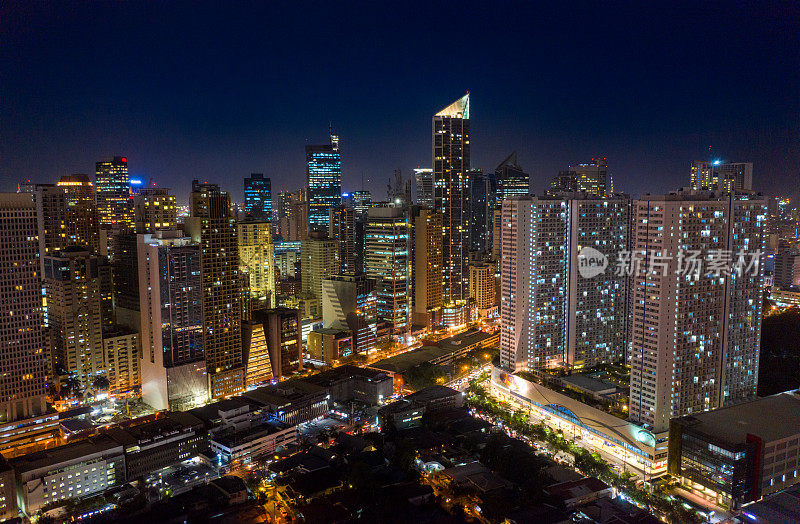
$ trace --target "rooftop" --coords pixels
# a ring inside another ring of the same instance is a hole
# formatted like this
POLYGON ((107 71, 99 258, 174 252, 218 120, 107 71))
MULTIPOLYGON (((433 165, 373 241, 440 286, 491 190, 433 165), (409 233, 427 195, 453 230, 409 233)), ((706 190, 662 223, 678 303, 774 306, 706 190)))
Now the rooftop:
POLYGON ((563 382, 583 390, 592 392, 593 393, 603 393, 609 391, 616 391, 617 386, 610 382, 592 377, 588 375, 580 374, 574 374, 561 379, 563 382))
POLYGON ((462 348, 480 343, 497 336, 499 340, 499 332, 491 333, 487 333, 477 329, 464 332, 441 340, 437 345, 441 348, 452 352, 462 348))
POLYGON ((717 437, 732 444, 744 442, 748 434, 756 435, 766 443, 800 433, 800 389, 757 399, 752 401, 693 415, 681 417, 680 421, 694 430, 717 437), (765 416, 769 417, 770 423, 765 423, 765 416))
POLYGON ((452 352, 436 346, 423 346, 421 348, 375 362, 370 367, 391 372, 400 373, 406 372, 410 369, 418 365, 452 352))
POLYGON ((237 431, 228 432, 224 432, 211 437, 212 440, 229 449, 236 446, 241 445, 284 430, 290 426, 273 423, 266 423, 237 431))
POLYGON ((123 450, 121 445, 109 436, 99 435, 57 447, 36 452, 8 460, 16 472, 21 473, 45 467, 55 468, 60 464, 71 461, 79 461, 91 455, 101 453, 117 453, 122 454, 123 450))
POLYGON ((441 385, 433 385, 422 389, 405 397, 406 400, 419 402, 424 404, 433 400, 449 397, 460 394, 459 392, 452 388, 441 385))
POLYGON ((551 495, 566 500, 577 498, 592 494, 609 488, 609 486, 600 480, 594 477, 587 477, 577 480, 564 482, 552 485, 545 489, 551 495))

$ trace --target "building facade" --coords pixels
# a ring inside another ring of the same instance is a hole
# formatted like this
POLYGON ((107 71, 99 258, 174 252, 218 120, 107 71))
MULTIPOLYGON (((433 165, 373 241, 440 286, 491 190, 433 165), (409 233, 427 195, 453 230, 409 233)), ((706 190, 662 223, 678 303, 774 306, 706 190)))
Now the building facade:
POLYGON ((763 270, 761 258, 766 220, 766 200, 752 195, 690 191, 682 191, 663 196, 648 196, 634 202, 631 258, 632 278, 630 290, 629 349, 631 368, 630 419, 660 430, 667 429, 670 418, 699 413, 751 399, 756 395, 763 295, 763 270))
POLYGON ((433 118, 433 169, 435 208, 442 217, 443 240, 442 244, 443 302, 448 303, 466 300, 468 294, 469 222, 470 116, 470 99, 468 93, 438 113, 433 118))
POLYGON ((410 270, 409 243, 409 225, 403 209, 389 205, 371 207, 368 211, 368 222, 366 227, 365 250, 365 274, 376 281, 377 309, 377 320, 390 324, 391 335, 404 336, 409 329, 410 298, 409 293, 410 270))
POLYGON ((259 173, 254 173, 244 179, 244 213, 256 219, 267 220, 272 220, 272 188, 271 179, 259 173))
POLYGON ((705 189, 719 191, 752 190, 752 183, 753 163, 724 163, 716 159, 715 161, 695 161, 692 165, 690 175, 690 184, 692 189, 699 190, 705 189))
POLYGON ((203 184, 193 181, 191 217, 185 221, 186 231, 200 244, 202 293, 203 343, 210 397, 216 399, 240 393, 244 388, 244 368, 241 335, 242 312, 240 307, 242 300, 237 224, 232 212, 229 194, 214 184, 203 184))
POLYGON ((104 159, 96 163, 96 192, 100 226, 104 228, 110 228, 115 225, 133 228, 133 208, 130 196, 130 184, 127 157, 116 156, 104 159))
POLYGON ((442 252, 442 234, 441 215, 432 209, 414 205, 411 209, 411 236, 412 264, 411 282, 412 304, 412 321, 413 325, 432 326, 440 324, 442 320, 441 313, 443 301, 442 252))
POLYGON ((593 274, 585 273, 581 265, 588 260, 587 254, 615 261, 618 254, 629 248, 630 199, 626 197, 602 198, 585 194, 565 193, 559 196, 519 197, 504 200, 502 211, 501 308, 502 327, 501 346, 501 366, 509 370, 565 367, 582 368, 602 363, 623 361, 626 326, 627 276, 618 273, 611 267, 593 274))
POLYGON ((45 386, 50 367, 48 345, 42 314, 41 280, 37 235, 38 230, 36 204, 30 194, 0 193, 0 303, 4 304, 0 326, 0 370, 4 378, 0 385, 0 414, 3 420, 12 421, 35 416, 45 412, 45 386))
POLYGON ((307 145, 305 149, 306 153, 308 200, 309 205, 308 222, 310 230, 328 234, 329 220, 329 209, 341 204, 341 157, 338 136, 330 133, 330 144, 322 145, 307 145))

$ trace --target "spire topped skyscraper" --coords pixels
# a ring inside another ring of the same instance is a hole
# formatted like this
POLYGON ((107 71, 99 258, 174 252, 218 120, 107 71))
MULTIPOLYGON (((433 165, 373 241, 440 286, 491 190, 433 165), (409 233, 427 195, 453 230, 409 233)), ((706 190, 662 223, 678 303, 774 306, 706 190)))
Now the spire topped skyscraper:
POLYGON ((443 299, 445 303, 454 303, 467 299, 468 295, 469 226, 469 191, 470 147, 469 92, 461 98, 433 116, 433 174, 436 211, 442 215, 443 241, 443 299))

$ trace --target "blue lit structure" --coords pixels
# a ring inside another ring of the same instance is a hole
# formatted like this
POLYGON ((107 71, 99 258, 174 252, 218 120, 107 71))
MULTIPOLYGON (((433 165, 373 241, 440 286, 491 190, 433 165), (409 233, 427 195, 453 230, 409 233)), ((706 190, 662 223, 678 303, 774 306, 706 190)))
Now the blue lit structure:
POLYGON ((328 234, 329 224, 329 209, 341 204, 341 157, 338 145, 338 136, 330 132, 331 143, 326 145, 306 145, 307 180, 309 207, 309 230, 328 234))
POLYGON ((254 218, 267 219, 271 219, 272 213, 271 182, 271 178, 265 178, 263 174, 257 173, 253 173, 251 176, 244 179, 244 190, 245 212, 254 218))

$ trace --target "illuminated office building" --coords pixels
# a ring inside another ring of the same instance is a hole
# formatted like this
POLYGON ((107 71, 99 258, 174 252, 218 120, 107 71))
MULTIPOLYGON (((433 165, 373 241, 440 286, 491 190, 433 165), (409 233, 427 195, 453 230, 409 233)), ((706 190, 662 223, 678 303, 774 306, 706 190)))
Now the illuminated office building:
POLYGON ((389 323, 391 335, 404 336, 409 329, 410 304, 409 287, 410 276, 409 243, 409 225, 403 209, 387 204, 371 207, 368 211, 368 222, 366 227, 365 250, 365 274, 376 281, 377 307, 377 320, 389 323))
POLYGON ((496 167, 495 172, 496 194, 495 192, 496 201, 493 205, 499 210, 500 205, 503 200, 516 196, 522 196, 530 194, 530 175, 519 166, 517 158, 517 152, 513 151, 503 162, 496 167))
POLYGON ((434 191, 433 170, 429 168, 418 168, 413 170, 416 184, 416 199, 415 203, 419 205, 434 209, 435 204, 434 191))
POLYGON ((127 159, 126 157, 115 156, 96 163, 96 187, 97 205, 101 227, 106 228, 116 225, 133 228, 133 209, 130 188, 127 159))
POLYGON ((264 301, 266 307, 274 307, 276 290, 275 283, 275 258, 270 225, 270 221, 262 220, 244 220, 239 222, 238 229, 240 268, 249 276, 249 284, 250 296, 264 301))
POLYGON ((490 202, 495 198, 492 191, 493 182, 492 177, 485 175, 481 169, 471 169, 469 173, 470 179, 470 200, 469 204, 470 214, 469 220, 470 228, 470 252, 485 253, 490 246, 491 220, 490 202))
POLYGON ((445 303, 454 303, 468 298, 469 222, 470 117, 469 110, 469 92, 438 113, 433 118, 433 170, 435 210, 442 215, 443 243, 443 298, 445 303))
POLYGON ((339 241, 339 255, 342 274, 358 274, 363 272, 363 230, 359 236, 359 229, 355 216, 355 208, 341 205, 330 209, 330 237, 339 241))
POLYGON ((371 205, 372 200, 371 197, 371 192, 367 190, 359 190, 349 193, 349 196, 352 200, 354 209, 356 213, 356 219, 362 221, 367 219, 367 211, 371 205))
POLYGON ((271 178, 265 178, 263 174, 258 173, 254 173, 249 177, 244 179, 244 193, 245 205, 244 209, 245 213, 256 219, 268 220, 272 220, 272 199, 271 178))
POLYGON ((308 221, 310 230, 328 234, 329 220, 329 209, 341 204, 341 155, 339 150, 338 137, 331 132, 329 145, 306 145, 306 155, 308 199, 308 221))
POLYGON ((323 280, 322 310, 323 328, 351 331, 353 335, 353 351, 357 353, 367 353, 374 348, 376 341, 377 299, 375 289, 375 281, 362 275, 333 275, 323 280))

